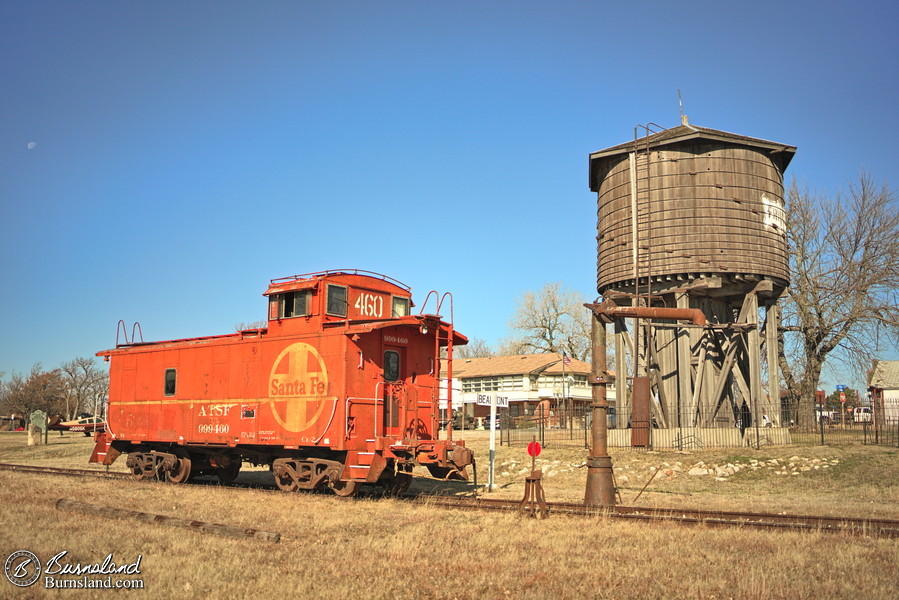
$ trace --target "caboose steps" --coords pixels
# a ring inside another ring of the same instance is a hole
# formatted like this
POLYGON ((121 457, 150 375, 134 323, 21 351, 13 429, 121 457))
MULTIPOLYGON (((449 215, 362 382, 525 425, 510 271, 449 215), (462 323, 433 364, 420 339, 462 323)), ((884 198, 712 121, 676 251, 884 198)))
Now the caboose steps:
POLYGON ((348 479, 372 483, 376 482, 385 468, 387 463, 383 455, 373 452, 349 451, 347 454, 346 465, 343 475, 343 479, 348 479))

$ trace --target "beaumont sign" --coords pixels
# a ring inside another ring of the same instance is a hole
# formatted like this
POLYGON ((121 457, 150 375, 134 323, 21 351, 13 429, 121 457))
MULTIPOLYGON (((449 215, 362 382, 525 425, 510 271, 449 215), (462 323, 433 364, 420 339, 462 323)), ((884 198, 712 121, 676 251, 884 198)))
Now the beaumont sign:
POLYGON ((489 406, 492 404, 492 400, 495 395, 496 398, 496 406, 505 408, 509 407, 509 396, 500 395, 495 393, 478 393, 476 397, 476 405, 489 406))

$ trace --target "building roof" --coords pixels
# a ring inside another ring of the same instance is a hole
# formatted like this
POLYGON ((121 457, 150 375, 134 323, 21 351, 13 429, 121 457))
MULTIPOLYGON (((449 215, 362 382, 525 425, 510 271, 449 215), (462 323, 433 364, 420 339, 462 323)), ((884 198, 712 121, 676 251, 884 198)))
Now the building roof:
POLYGON ((883 389, 899 389, 899 361, 894 361, 874 360, 870 378, 869 387, 883 389))
MULTIPOLYGON (((638 138, 639 145, 644 148, 648 145, 653 148, 663 146, 671 145, 693 140, 710 140, 733 143, 767 150, 781 172, 785 171, 796 151, 796 147, 781 143, 688 124, 685 124, 638 138)), ((634 151, 635 141, 631 140, 590 154, 590 189, 596 192, 596 183, 593 179, 594 170, 592 166, 595 160, 620 155, 625 155, 634 151)))
MULTIPOLYGON (((530 354, 459 359, 453 360, 453 375, 457 378, 465 378, 506 375, 533 374, 544 372, 551 374, 562 374, 562 356, 558 353, 545 353, 543 354, 530 354)), ((590 365, 583 361, 571 359, 571 365, 565 365, 565 372, 575 374, 588 374, 592 371, 590 365)))
MULTIPOLYGON (((590 374, 592 370, 589 363, 571 358, 570 363, 564 366, 564 372, 567 374, 571 373, 578 374, 590 374)), ((561 374, 563 371, 563 365, 561 360, 546 368, 544 372, 548 374, 561 374)))

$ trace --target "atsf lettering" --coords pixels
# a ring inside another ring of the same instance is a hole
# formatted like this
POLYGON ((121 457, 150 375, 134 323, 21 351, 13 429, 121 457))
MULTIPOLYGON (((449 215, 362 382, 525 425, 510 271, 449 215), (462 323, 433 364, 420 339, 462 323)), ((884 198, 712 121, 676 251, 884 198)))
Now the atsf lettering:
POLYGON ((198 416, 206 416, 227 417, 233 407, 238 405, 235 403, 233 404, 223 404, 201 405, 198 416))

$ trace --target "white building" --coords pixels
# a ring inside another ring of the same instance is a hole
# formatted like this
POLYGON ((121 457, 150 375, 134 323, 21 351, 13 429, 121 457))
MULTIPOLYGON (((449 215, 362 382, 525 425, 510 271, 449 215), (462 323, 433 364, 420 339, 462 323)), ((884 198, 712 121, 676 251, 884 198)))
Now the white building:
POLYGON ((891 422, 899 421, 899 361, 892 361, 874 360, 869 376, 869 389, 875 410, 877 414, 875 418, 891 422))
MULTIPOLYGON (((457 410, 464 408, 465 414, 475 417, 483 417, 489 415, 489 407, 477 405, 478 395, 498 394, 508 399, 510 416, 515 417, 529 415, 542 403, 551 408, 574 406, 583 406, 591 402, 591 391, 588 381, 591 370, 589 363, 569 358, 566 362, 559 353, 547 353, 459 359, 453 360, 453 407, 457 410)), ((607 399, 612 407, 615 402, 615 385, 607 386, 607 399)))

